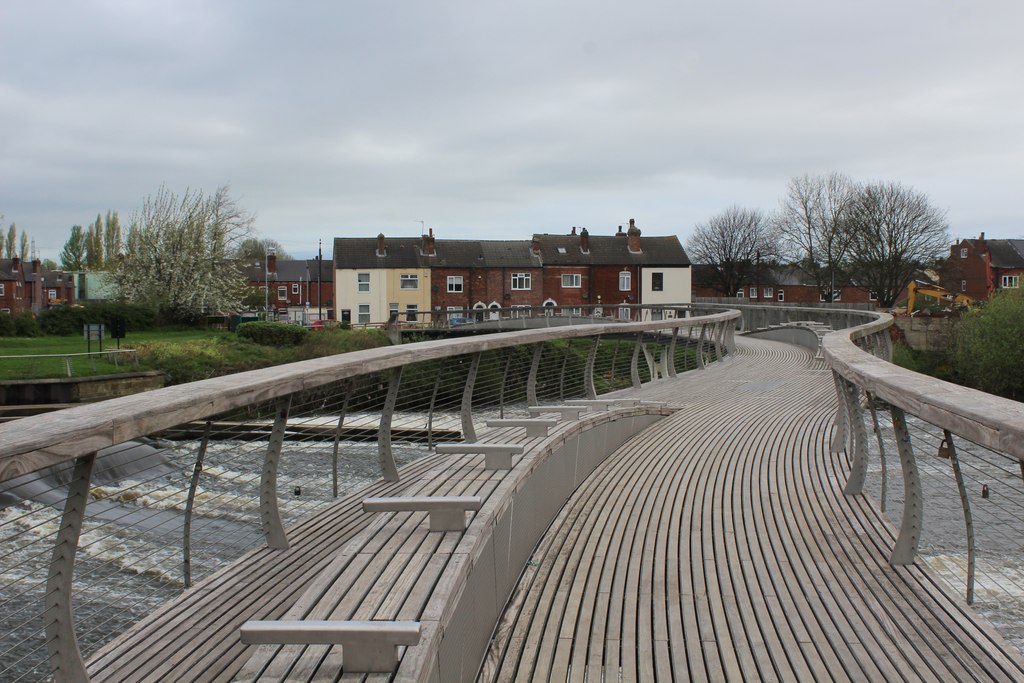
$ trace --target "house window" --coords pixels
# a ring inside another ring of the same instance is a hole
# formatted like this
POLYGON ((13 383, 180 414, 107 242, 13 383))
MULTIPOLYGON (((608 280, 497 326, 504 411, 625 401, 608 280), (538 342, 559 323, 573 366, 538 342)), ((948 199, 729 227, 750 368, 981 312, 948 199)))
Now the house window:
POLYGON ((447 276, 447 292, 452 293, 458 293, 463 292, 463 276, 447 276))
POLYGON ((965 259, 963 258, 967 258, 968 250, 967 248, 961 248, 960 251, 960 258, 965 259))
POLYGON ((561 274, 561 284, 562 288, 581 288, 581 274, 561 274))
POLYGON ((744 293, 745 289, 741 288, 737 291, 737 298, 741 299, 744 298, 744 293))
POLYGON ((49 289, 48 292, 48 300, 52 301, 57 299, 57 290, 53 289, 49 289))
POLYGON ((521 318, 530 317, 530 305, 513 305, 512 308, 512 318, 521 318))
MULTIPOLYGON (((961 284, 961 290, 962 292, 966 292, 967 286, 967 281, 962 279, 961 284)), ((0 291, 1 294, 3 292, 1 291, 0 291)))
POLYGON ((751 299, 756 299, 757 297, 757 290, 756 286, 751 286, 749 289, 749 295, 751 299))
POLYGON ((360 293, 370 293, 370 273, 357 273, 357 291, 360 293))
POLYGON ((773 296, 773 287, 763 287, 763 298, 771 300, 773 296))
POLYGON ((1019 288, 1019 283, 1020 275, 1003 275, 1001 279, 1001 283, 1002 288, 1019 288))
POLYGON ((293 283, 291 286, 291 293, 296 295, 300 293, 299 287, 299 283, 293 283))
POLYGON ((400 288, 404 290, 413 290, 418 289, 418 281, 419 277, 418 274, 400 274, 400 288))
POLYGON ((366 324, 370 323, 370 304, 358 304, 357 322, 360 324, 366 324))
POLYGON ((287 300, 288 296, 287 287, 285 286, 279 286, 277 289, 277 296, 279 300, 287 300))
POLYGON ((511 276, 511 290, 530 290, 532 286, 532 277, 531 273, 513 273, 511 276))
POLYGON ((631 291, 631 273, 628 271, 623 271, 619 273, 619 291, 631 291))
POLYGON ((557 247, 557 252, 560 254, 566 254, 567 252, 565 247, 557 247))
POLYGON ((417 321, 418 311, 418 304, 407 304, 405 313, 407 321, 412 322, 417 321))
POLYGON ((785 297, 784 290, 779 289, 777 293, 777 299, 780 303, 785 301, 785 297))
POLYGON ((5 287, 4 283, 0 283, 0 296, 3 296, 5 293, 5 287))
POLYGON ((652 291, 664 291, 664 272, 652 272, 652 278, 651 285, 652 291))
POLYGON ((397 319, 398 314, 399 310, 399 307, 397 303, 389 303, 389 319, 397 319))
POLYGON ((868 297, 869 301, 877 301, 878 299, 877 292, 870 290, 868 294, 868 297))
POLYGON ((631 320, 631 309, 626 306, 620 306, 618 309, 618 316, 620 320, 631 320))

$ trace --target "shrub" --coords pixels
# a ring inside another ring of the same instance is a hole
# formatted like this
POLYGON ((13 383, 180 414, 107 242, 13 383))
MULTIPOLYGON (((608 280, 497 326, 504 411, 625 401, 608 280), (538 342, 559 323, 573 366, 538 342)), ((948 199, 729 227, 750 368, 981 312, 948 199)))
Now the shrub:
POLYGON ((970 311, 963 316, 957 329, 955 350, 956 370, 968 385, 984 391, 1017 400, 1024 399, 1024 374, 1021 370, 1024 366, 1024 290, 1001 290, 993 295, 983 306, 970 311))
POLYGON ((92 303, 79 306, 66 306, 47 309, 40 314, 39 323, 45 334, 66 336, 82 334, 83 325, 102 323, 110 327, 114 317, 125 317, 127 332, 151 330, 156 326, 156 313, 153 309, 140 305, 109 302, 102 303, 92 303))
POLYGON ((248 339, 258 344, 277 347, 296 346, 300 344, 305 340, 309 333, 305 328, 295 324, 256 321, 244 323, 238 326, 237 331, 238 336, 243 339, 248 339))
POLYGON ((4 312, 0 312, 0 337, 12 337, 16 335, 16 329, 14 319, 10 313, 4 312))
POLYGON ((15 329, 15 334, 20 337, 34 337, 39 336, 41 332, 39 324, 31 312, 24 312, 14 316, 13 320, 15 329))

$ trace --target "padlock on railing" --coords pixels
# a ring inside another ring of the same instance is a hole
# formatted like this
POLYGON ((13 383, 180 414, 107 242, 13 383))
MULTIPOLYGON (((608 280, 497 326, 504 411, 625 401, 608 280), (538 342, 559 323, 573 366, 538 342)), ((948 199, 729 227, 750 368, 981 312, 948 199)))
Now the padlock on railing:
POLYGON ((938 452, 937 453, 938 457, 946 459, 950 458, 950 444, 947 438, 943 438, 938 448, 938 452))

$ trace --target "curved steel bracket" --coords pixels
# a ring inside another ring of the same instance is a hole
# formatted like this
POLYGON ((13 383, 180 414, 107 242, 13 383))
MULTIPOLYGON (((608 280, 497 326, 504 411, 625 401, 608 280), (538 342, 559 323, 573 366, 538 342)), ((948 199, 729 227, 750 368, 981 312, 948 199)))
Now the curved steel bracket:
POLYGON ((892 420, 903 473, 904 497, 902 520, 899 535, 889 560, 891 565, 904 565, 913 563, 916 557, 922 529, 923 511, 923 498, 921 484, 904 412, 899 407, 891 406, 892 420))
POLYGON ((630 369, 632 385, 635 388, 640 388, 642 385, 640 377, 638 364, 642 345, 642 334, 638 334, 637 337, 632 356, 630 369))
POLYGON ((701 326, 701 330, 697 345, 697 352, 696 357, 698 369, 705 369, 704 346, 706 335, 706 325, 702 324, 701 326))
POLYGON ((677 375, 676 363, 675 362, 679 328, 673 326, 671 340, 667 352, 668 353, 666 366, 669 377, 676 377, 677 375))
POLYGON ((289 543, 280 516, 278 505, 276 490, 278 468, 290 409, 291 395, 278 400, 275 419, 270 437, 267 452, 265 457, 260 489, 260 511, 261 525, 268 547, 275 549, 288 549, 289 543))
POLYGON ((861 404, 859 388, 854 384, 843 379, 839 379, 840 384, 844 389, 848 415, 852 424, 853 446, 853 458, 850 472, 844 492, 847 495, 862 495, 868 469, 867 436, 861 404))
POLYGON ((504 413, 505 401, 504 399, 506 387, 508 386, 508 379, 513 357, 512 351, 506 352, 506 359, 503 372, 502 381, 499 391, 499 397, 498 401, 499 405, 499 418, 504 418, 504 413))
POLYGON ((600 341, 600 334, 593 339, 588 355, 585 368, 584 387, 588 399, 596 399, 597 395, 594 378, 596 360, 600 341))
POLYGON ((948 449, 948 453, 955 478, 963 510, 966 533, 968 558, 967 575, 966 600, 967 604, 973 604, 974 598, 975 574, 976 565, 975 556, 975 541, 972 515, 969 500, 952 435, 949 430, 944 430, 944 441, 948 449))
POLYGON ((477 442, 477 437, 472 418, 472 398, 474 387, 480 364, 482 352, 478 352, 474 354, 468 373, 461 403, 461 418, 463 437, 466 442, 477 442))
POLYGON ((539 405, 537 394, 537 377, 543 351, 543 344, 539 343, 535 345, 527 382, 527 403, 530 407, 539 405))
POLYGON ((880 508, 882 512, 886 512, 887 500, 887 484, 888 486, 887 461, 884 443, 878 418, 873 396, 869 393, 867 395, 874 433, 879 452, 881 472, 880 508))
POLYGON ((834 422, 835 427, 830 444, 830 453, 835 454, 841 453, 846 449, 848 438, 848 424, 847 405, 842 384, 844 381, 837 372, 833 371, 833 376, 837 399, 837 407, 836 416, 834 422))
POLYGON ((391 438, 391 432, 392 422, 402 375, 402 365, 391 370, 386 400, 381 413, 378 435, 378 454, 382 472, 382 478, 387 481, 399 481, 399 476, 392 451, 391 438))
POLYGON ((199 478, 202 472, 212 426, 212 422, 207 420, 204 432, 198 451, 191 479, 184 515, 183 542, 183 570, 184 586, 187 588, 192 586, 191 559, 191 527, 195 497, 198 489, 199 478))
POLYGON ((47 648, 55 681, 59 683, 77 681, 87 681, 88 677, 75 632, 72 605, 72 585, 75 560, 87 505, 91 475, 96 458, 96 453, 76 458, 71 481, 68 486, 68 493, 50 565, 46 588, 44 616, 47 648))
POLYGON ((338 473, 340 442, 347 413, 352 390, 350 389, 345 395, 340 413, 338 417, 333 443, 332 458, 332 485, 333 497, 337 499, 339 492, 339 477, 338 473))

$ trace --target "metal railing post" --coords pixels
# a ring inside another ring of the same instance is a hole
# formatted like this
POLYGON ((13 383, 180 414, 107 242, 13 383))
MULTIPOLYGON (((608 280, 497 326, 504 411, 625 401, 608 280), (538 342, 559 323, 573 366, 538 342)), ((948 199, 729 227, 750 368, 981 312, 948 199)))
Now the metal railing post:
POLYGON ((477 442, 477 437, 472 417, 472 397, 481 359, 482 352, 477 352, 473 356, 463 393, 461 405, 461 418, 463 437, 466 442, 477 442))
POLYGON ((543 351, 543 344, 539 343, 535 345, 527 382, 527 403, 530 407, 539 405, 537 393, 537 377, 543 351))
POLYGON ((904 565, 913 563, 916 557, 922 528, 923 510, 923 498, 920 479, 903 409, 891 405, 892 420, 903 473, 904 497, 902 520, 898 537, 889 560, 891 565, 904 565))
POLYGON ((191 558, 191 526, 195 499, 211 432, 212 422, 207 420, 203 436, 198 451, 191 479, 184 515, 183 542, 183 575, 185 588, 191 587, 192 583, 191 558))
POLYGON ((391 436, 391 430, 393 417, 400 385, 403 366, 391 369, 387 395, 381 414, 378 435, 378 456, 382 471, 382 478, 387 481, 399 481, 399 476, 392 451, 391 436))
POLYGON ((867 393, 868 404, 872 420, 873 429, 879 451, 881 473, 880 508, 882 512, 886 512, 887 498, 887 461, 885 451, 884 441, 882 437, 876 409, 874 402, 874 398, 871 394, 867 393))
POLYGON ((642 333, 637 335, 630 366, 631 381, 634 388, 640 388, 642 384, 639 372, 639 357, 643 344, 642 333))
POLYGON ((261 524, 268 548, 277 549, 288 549, 289 543, 280 517, 276 490, 278 467, 290 409, 291 395, 278 400, 275 419, 272 429, 265 458, 260 488, 260 512, 261 524))
POLYGON ((863 413, 860 403, 860 394, 858 386, 841 378, 838 383, 843 387, 847 406, 847 412, 852 425, 853 449, 853 457, 849 477, 843 492, 847 495, 862 495, 868 469, 867 454, 867 436, 863 418, 863 413))
POLYGON ((499 418, 504 418, 504 410, 505 402, 504 400, 505 390, 508 384, 508 377, 513 357, 513 353, 512 350, 506 350, 506 359, 502 377, 502 382, 499 388, 499 418))
POLYGON ((837 400, 836 416, 834 422, 835 427, 830 444, 830 453, 835 454, 842 452, 847 448, 848 436, 849 431, 848 408, 842 383, 845 380, 835 371, 833 371, 833 377, 837 400))
POLYGON ((432 450, 434 446, 433 441, 433 425, 436 402, 441 382, 442 374, 447 366, 447 363, 438 363, 434 386, 432 390, 428 411, 427 424, 427 442, 428 450, 432 450))
POLYGON ((706 325, 701 323, 701 330, 697 345, 697 355, 696 357, 698 369, 705 369, 704 350, 704 344, 706 333, 706 325))
POLYGON ((600 334, 593 339, 588 355, 585 368, 584 387, 588 399, 596 399, 597 395, 594 377, 596 361, 600 339, 600 334))
POLYGON ((87 681, 88 677, 75 634, 72 606, 72 588, 75 560, 87 505, 91 475, 96 458, 96 452, 76 459, 71 481, 68 486, 68 494, 51 560, 46 587, 44 619, 48 651, 54 679, 57 683, 87 681))
POLYGON ((677 377, 676 358, 677 341, 678 337, 679 329, 678 325, 672 328, 672 334, 670 343, 667 351, 668 355, 667 364, 667 369, 669 377, 677 377))
POLYGON ((967 546, 967 571, 966 600, 967 604, 973 604, 974 598, 975 574, 976 565, 975 552, 975 540, 970 503, 961 470, 958 456, 951 432, 944 429, 944 441, 947 447, 961 502, 965 523, 967 546))
POLYGON ((332 453, 332 487, 333 497, 337 499, 339 492, 339 479, 338 472, 340 441, 343 430, 344 423, 348 410, 349 401, 353 390, 349 389, 345 394, 335 430, 332 453))

